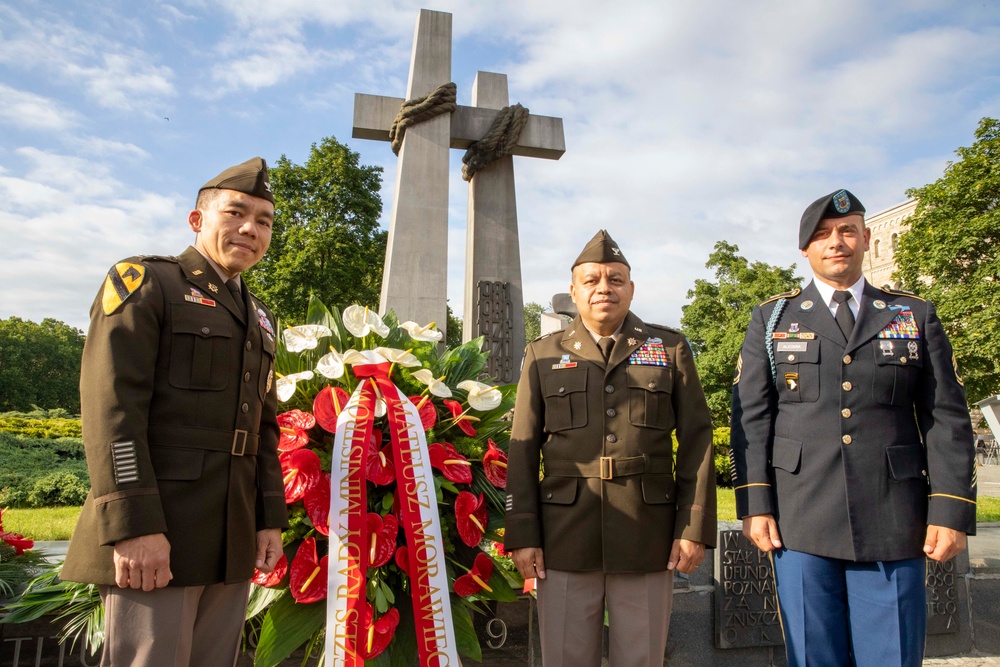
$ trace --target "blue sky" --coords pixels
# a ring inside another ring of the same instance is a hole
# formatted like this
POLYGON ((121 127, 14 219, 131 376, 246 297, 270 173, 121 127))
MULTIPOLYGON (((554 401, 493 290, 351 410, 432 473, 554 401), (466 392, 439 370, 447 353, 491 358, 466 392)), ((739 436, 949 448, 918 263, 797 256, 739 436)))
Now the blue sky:
MULTIPOLYGON (((567 152, 560 161, 515 158, 525 298, 543 303, 568 288, 570 263, 598 228, 608 228, 633 266, 636 313, 646 320, 676 326, 695 279, 712 277, 704 264, 716 240, 732 241, 748 259, 805 268, 796 246, 797 220, 810 200, 840 187, 849 187, 873 213, 905 200, 905 190, 937 179, 958 146, 970 145, 979 118, 1000 115, 1000 5, 994 2, 816 0, 766 2, 637 0, 422 2, 383 0, 176 0, 172 2, 0 0, 0 317, 55 318, 85 329, 90 304, 110 264, 133 254, 178 254, 192 239, 185 220, 198 186, 223 168, 255 155, 304 163, 311 144, 331 135, 360 153, 362 163, 383 166, 384 226, 388 224, 396 162, 387 144, 350 138, 354 92, 404 97, 415 21, 420 7, 454 13, 452 78, 465 105, 477 70, 507 73, 512 101, 565 121, 567 152)), ((467 185, 459 178, 461 153, 453 150, 448 264, 450 304, 461 312, 467 185)))

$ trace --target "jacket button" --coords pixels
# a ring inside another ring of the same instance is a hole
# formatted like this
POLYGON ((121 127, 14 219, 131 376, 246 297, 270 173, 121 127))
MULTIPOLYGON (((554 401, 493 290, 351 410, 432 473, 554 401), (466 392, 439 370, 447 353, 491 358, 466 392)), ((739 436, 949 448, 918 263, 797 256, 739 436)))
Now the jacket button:
POLYGON ((553 498, 552 497, 552 493, 550 492, 546 494, 546 498, 549 499, 553 498))
POLYGON ((846 366, 847 365, 851 364, 853 358, 849 355, 845 355, 843 358, 843 362, 846 366))
POLYGON ((654 389, 656 386, 655 382, 650 382, 649 381, 648 386, 650 389, 654 389))
POLYGON ((210 332, 210 328, 208 327, 202 327, 201 329, 201 333, 205 335, 208 335, 210 332))
POLYGON ((617 437, 613 434, 608 434, 606 438, 607 441, 611 443, 615 443, 617 441, 617 437))
POLYGON ((605 386, 605 392, 610 394, 614 392, 614 386, 610 384, 609 384, 605 386))
POLYGON ((790 362, 795 360, 795 356, 794 354, 790 354, 787 356, 787 360, 790 362))
POLYGON ((852 383, 848 381, 846 381, 842 383, 842 389, 845 391, 851 391, 853 387, 852 383))
POLYGON ((559 393, 563 393, 565 392, 565 388, 563 387, 561 387, 558 389, 559 393))
POLYGON ((252 342, 248 340, 247 342, 246 340, 246 350, 249 351, 252 349, 252 342))
POLYGON ((852 414, 851 410, 847 408, 846 408, 841 411, 842 416, 845 418, 850 418, 852 414))
POLYGON ((251 377, 251 374, 248 370, 244 375, 244 382, 249 382, 251 377))
POLYGON ((843 444, 848 445, 852 444, 852 437, 849 435, 843 435, 842 440, 843 444))
POLYGON ((927 472, 926 470, 922 470, 921 472, 922 476, 926 477, 927 476, 927 472))
POLYGON ((907 358, 905 357, 900 357, 900 363, 902 364, 906 364, 907 362, 907 358))
POLYGON ((246 414, 249 410, 249 406, 247 403, 243 403, 241 407, 241 411, 246 414))
POLYGON ((608 417, 613 417, 617 414, 615 409, 613 408, 609 408, 605 411, 608 417))

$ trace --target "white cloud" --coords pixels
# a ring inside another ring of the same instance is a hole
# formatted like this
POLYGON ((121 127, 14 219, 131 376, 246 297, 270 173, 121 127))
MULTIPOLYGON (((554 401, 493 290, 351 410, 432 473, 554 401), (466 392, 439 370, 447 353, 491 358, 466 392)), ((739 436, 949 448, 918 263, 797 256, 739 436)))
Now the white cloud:
POLYGON ((79 116, 73 111, 65 108, 56 100, 13 88, 0 83, 0 98, 3 102, 0 106, 0 122, 5 122, 22 129, 63 132, 73 128, 79 123, 79 116))

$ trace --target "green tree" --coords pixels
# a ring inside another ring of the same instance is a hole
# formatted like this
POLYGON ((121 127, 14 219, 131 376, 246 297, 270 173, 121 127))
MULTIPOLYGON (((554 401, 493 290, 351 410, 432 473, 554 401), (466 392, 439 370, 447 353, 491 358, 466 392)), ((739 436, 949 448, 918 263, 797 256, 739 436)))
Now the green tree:
POLYGON ((917 199, 918 204, 907 231, 900 236, 896 259, 898 269, 895 276, 906 289, 914 291, 933 302, 952 343, 970 402, 975 402, 1000 391, 1000 121, 987 117, 980 121, 972 146, 957 148, 958 161, 948 163, 941 178, 922 187, 909 189, 906 194, 917 199))
POLYGON ((536 302, 529 302, 524 305, 524 315, 525 341, 530 342, 539 336, 541 332, 540 327, 540 318, 542 313, 546 311, 546 307, 536 302))
POLYGON ((447 321, 445 339, 445 343, 447 347, 453 349, 462 345, 463 333, 463 320, 455 316, 450 305, 447 305, 447 321))
POLYGON ((57 320, 46 318, 40 324, 12 317, 0 322, 0 412, 15 411, 29 411, 35 406, 46 408, 62 408, 71 413, 78 414, 80 410, 79 383, 81 360, 84 338, 83 332, 57 320))
POLYGON ((699 279, 695 281, 695 287, 686 294, 691 303, 682 308, 681 324, 694 352, 696 365, 706 396, 716 426, 729 426, 732 385, 736 362, 754 307, 771 296, 798 287, 802 279, 794 276, 795 265, 785 268, 770 265, 763 262, 750 262, 737 254, 739 250, 737 246, 724 241, 718 241, 705 267, 715 269, 715 281, 699 279))
POLYGON ((270 170, 270 180, 275 199, 275 221, 270 249, 260 263, 246 273, 250 288, 261 297, 284 323, 292 324, 304 321, 310 294, 314 294, 325 303, 342 307, 353 303, 378 307, 387 235, 377 224, 382 208, 380 193, 382 167, 360 165, 358 154, 329 136, 313 146, 305 165, 295 165, 284 154, 270 170))

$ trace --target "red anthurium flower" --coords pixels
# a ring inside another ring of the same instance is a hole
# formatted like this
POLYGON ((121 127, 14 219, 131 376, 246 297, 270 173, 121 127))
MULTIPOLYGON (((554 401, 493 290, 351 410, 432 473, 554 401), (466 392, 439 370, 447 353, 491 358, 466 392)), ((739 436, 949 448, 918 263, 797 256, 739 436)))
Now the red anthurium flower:
POLYGON ((494 564, 492 559, 487 554, 480 552, 475 559, 473 567, 470 572, 457 578, 454 583, 453 588, 456 594, 463 597, 467 597, 484 590, 488 592, 493 592, 487 583, 491 576, 494 568, 494 564))
POLYGON ((324 600, 327 596, 327 581, 328 555, 318 560, 315 538, 310 537, 302 542, 292 562, 289 585, 291 593, 296 602, 304 604, 324 600))
POLYGON ((430 395, 421 395, 417 396, 410 396, 409 400, 417 406, 423 427, 425 431, 434 427, 437 420, 437 414, 434 405, 430 399, 430 395))
POLYGON ((374 621, 374 609, 371 603, 366 603, 364 622, 367 633, 367 642, 365 646, 359 647, 359 652, 365 660, 371 659, 382 653, 387 647, 391 641, 400 619, 398 610, 392 607, 379 619, 374 621))
POLYGON ((304 496, 303 501, 307 514, 315 529, 320 533, 328 536, 330 528, 329 523, 329 517, 331 497, 331 473, 322 472, 318 481, 304 496))
POLYGON ((478 421, 478 418, 465 414, 459 401, 444 399, 444 404, 451 412, 455 423, 467 436, 476 436, 477 433, 471 422, 478 421))
POLYGON ((263 587, 273 587, 279 584, 284 577, 288 570, 288 562, 286 557, 283 553, 280 559, 279 559, 274 568, 270 573, 261 572, 259 569, 255 569, 255 573, 251 580, 253 583, 263 587))
POLYGON ((370 548, 368 567, 379 567, 389 562, 392 558, 396 549, 396 541, 398 533, 398 522, 395 516, 391 514, 383 516, 377 513, 369 512, 366 518, 367 530, 370 548))
POLYGON ((22 535, 17 533, 3 531, 2 520, 3 509, 0 509, 0 539, 15 549, 15 555, 23 555, 24 551, 33 548, 33 540, 27 539, 22 535))
POLYGON ((459 454, 452 444, 446 443, 433 443, 428 446, 429 456, 432 466, 440 470, 446 479, 452 482, 470 484, 472 480, 471 464, 463 455, 459 454))
POLYGON ((487 512, 483 495, 476 496, 469 491, 462 491, 456 498, 454 507, 457 521, 457 528, 461 539, 468 547, 474 547, 478 545, 484 532, 487 521, 487 512))
POLYGON ((500 556, 510 556, 512 552, 508 552, 505 548, 503 542, 493 541, 492 543, 493 547, 500 556))
POLYGON ((317 454, 310 449, 304 448, 280 454, 279 458, 282 468, 286 503, 291 503, 302 499, 320 479, 320 460, 317 454))
POLYGON ((335 433, 338 416, 346 405, 350 397, 347 391, 340 387, 327 386, 318 392, 314 402, 314 411, 315 417, 321 427, 329 433, 335 433))
POLYGON ((298 409, 294 409, 276 416, 280 429, 280 437, 278 449, 282 451, 291 451, 303 447, 309 443, 309 437, 308 430, 315 426, 316 420, 313 415, 298 409))
POLYGON ((483 468, 485 475, 492 485, 502 489, 506 487, 507 475, 507 462, 508 458, 507 454, 498 448, 492 439, 488 439, 488 449, 483 458, 483 468))
POLYGON ((396 550, 395 557, 395 562, 399 569, 409 576, 409 558, 408 549, 405 545, 400 547, 396 550))
POLYGON ((394 466, 391 454, 391 441, 386 442, 384 446, 380 446, 383 438, 382 431, 373 428, 373 438, 368 452, 366 472, 368 480, 377 485, 388 485, 395 480, 394 466))

